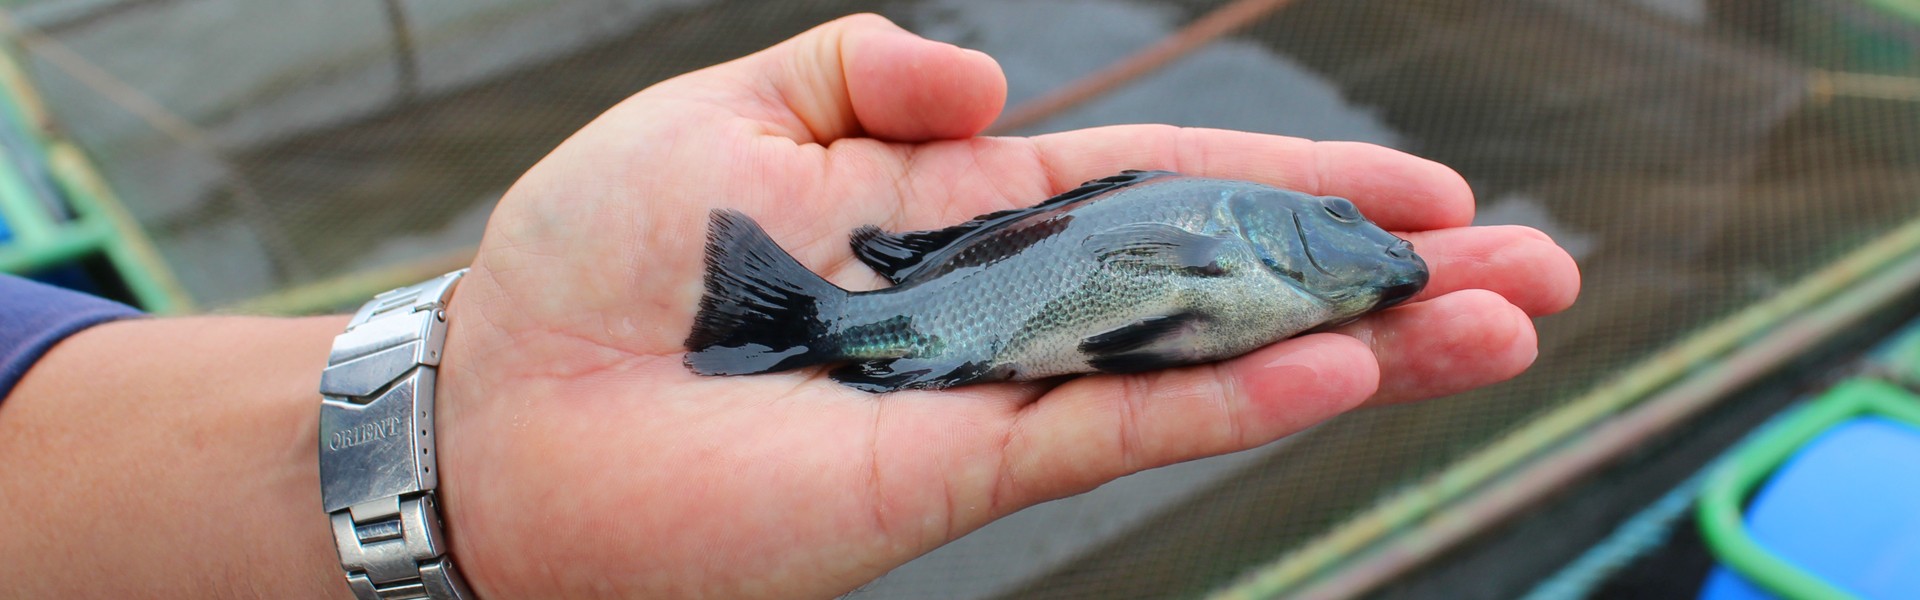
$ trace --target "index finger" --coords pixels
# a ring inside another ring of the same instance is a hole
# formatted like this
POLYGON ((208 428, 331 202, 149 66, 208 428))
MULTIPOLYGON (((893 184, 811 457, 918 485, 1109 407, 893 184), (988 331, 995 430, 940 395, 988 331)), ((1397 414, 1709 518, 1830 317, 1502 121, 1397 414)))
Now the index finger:
POLYGON ((1224 130, 1153 125, 1121 125, 1042 135, 1030 139, 1056 193, 1088 180, 1110 175, 1121 169, 1165 169, 1196 176, 1248 180, 1316 195, 1342 196, 1356 203, 1370 220, 1391 231, 1414 231, 1466 226, 1472 221, 1474 210, 1472 191, 1461 176, 1444 165, 1406 153, 1371 144, 1352 142, 1316 142, 1298 138, 1224 130))

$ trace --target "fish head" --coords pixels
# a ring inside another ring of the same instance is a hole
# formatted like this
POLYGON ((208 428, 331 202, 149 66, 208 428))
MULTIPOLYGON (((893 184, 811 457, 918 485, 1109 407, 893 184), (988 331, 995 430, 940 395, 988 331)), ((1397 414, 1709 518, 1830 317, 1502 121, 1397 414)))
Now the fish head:
POLYGON ((1301 290, 1328 303, 1342 322, 1366 313, 1406 301, 1424 288, 1429 278, 1427 265, 1414 251, 1411 243, 1386 231, 1367 219, 1350 200, 1337 197, 1320 197, 1262 186, 1262 189, 1240 192, 1230 202, 1242 236, 1247 240, 1266 267, 1297 285, 1301 290))

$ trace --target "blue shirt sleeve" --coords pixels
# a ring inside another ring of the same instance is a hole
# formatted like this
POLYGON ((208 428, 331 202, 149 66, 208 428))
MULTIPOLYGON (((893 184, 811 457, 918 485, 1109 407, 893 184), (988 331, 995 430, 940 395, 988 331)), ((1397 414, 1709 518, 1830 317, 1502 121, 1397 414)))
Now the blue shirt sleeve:
POLYGON ((137 310, 123 304, 9 275, 0 274, 0 399, 5 399, 31 366, 56 344, 67 337, 96 324, 137 315, 137 310))

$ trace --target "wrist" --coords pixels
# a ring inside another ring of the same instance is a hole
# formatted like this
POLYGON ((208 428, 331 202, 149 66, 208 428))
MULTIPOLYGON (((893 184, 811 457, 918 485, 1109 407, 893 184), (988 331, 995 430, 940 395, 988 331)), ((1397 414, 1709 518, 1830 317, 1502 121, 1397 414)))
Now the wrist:
POLYGON ((438 375, 447 329, 446 306, 453 290, 466 272, 462 270, 380 294, 364 305, 333 342, 326 368, 321 375, 318 459, 323 510, 328 514, 342 570, 349 587, 360 600, 424 597, 440 600, 472 599, 449 553, 437 500, 436 403, 438 375))
POLYGON ((0 581, 21 582, 46 596, 81 591, 100 596, 345 598, 324 514, 319 512, 315 391, 331 338, 344 327, 345 318, 281 319, 218 317, 121 321, 94 327, 61 342, 37 364, 0 408, 0 453, 7 467, 0 474, 0 530, 25 533, 0 539, 1 555, 27 559, 0 561, 0 581), (97 570, 73 569, 72 564, 115 565, 104 578, 97 570))

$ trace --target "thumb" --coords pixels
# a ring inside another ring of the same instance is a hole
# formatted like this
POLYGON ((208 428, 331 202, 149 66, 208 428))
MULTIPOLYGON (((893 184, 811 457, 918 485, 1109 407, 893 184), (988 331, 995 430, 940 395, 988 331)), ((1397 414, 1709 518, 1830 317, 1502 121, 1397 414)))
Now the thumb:
POLYGON ((826 23, 759 53, 694 74, 684 83, 708 88, 704 97, 721 90, 737 114, 760 121, 773 133, 804 143, 828 144, 840 138, 866 136, 900 143, 972 137, 996 119, 1005 101, 1006 82, 997 62, 983 53, 922 38, 875 14, 858 14, 826 23))

